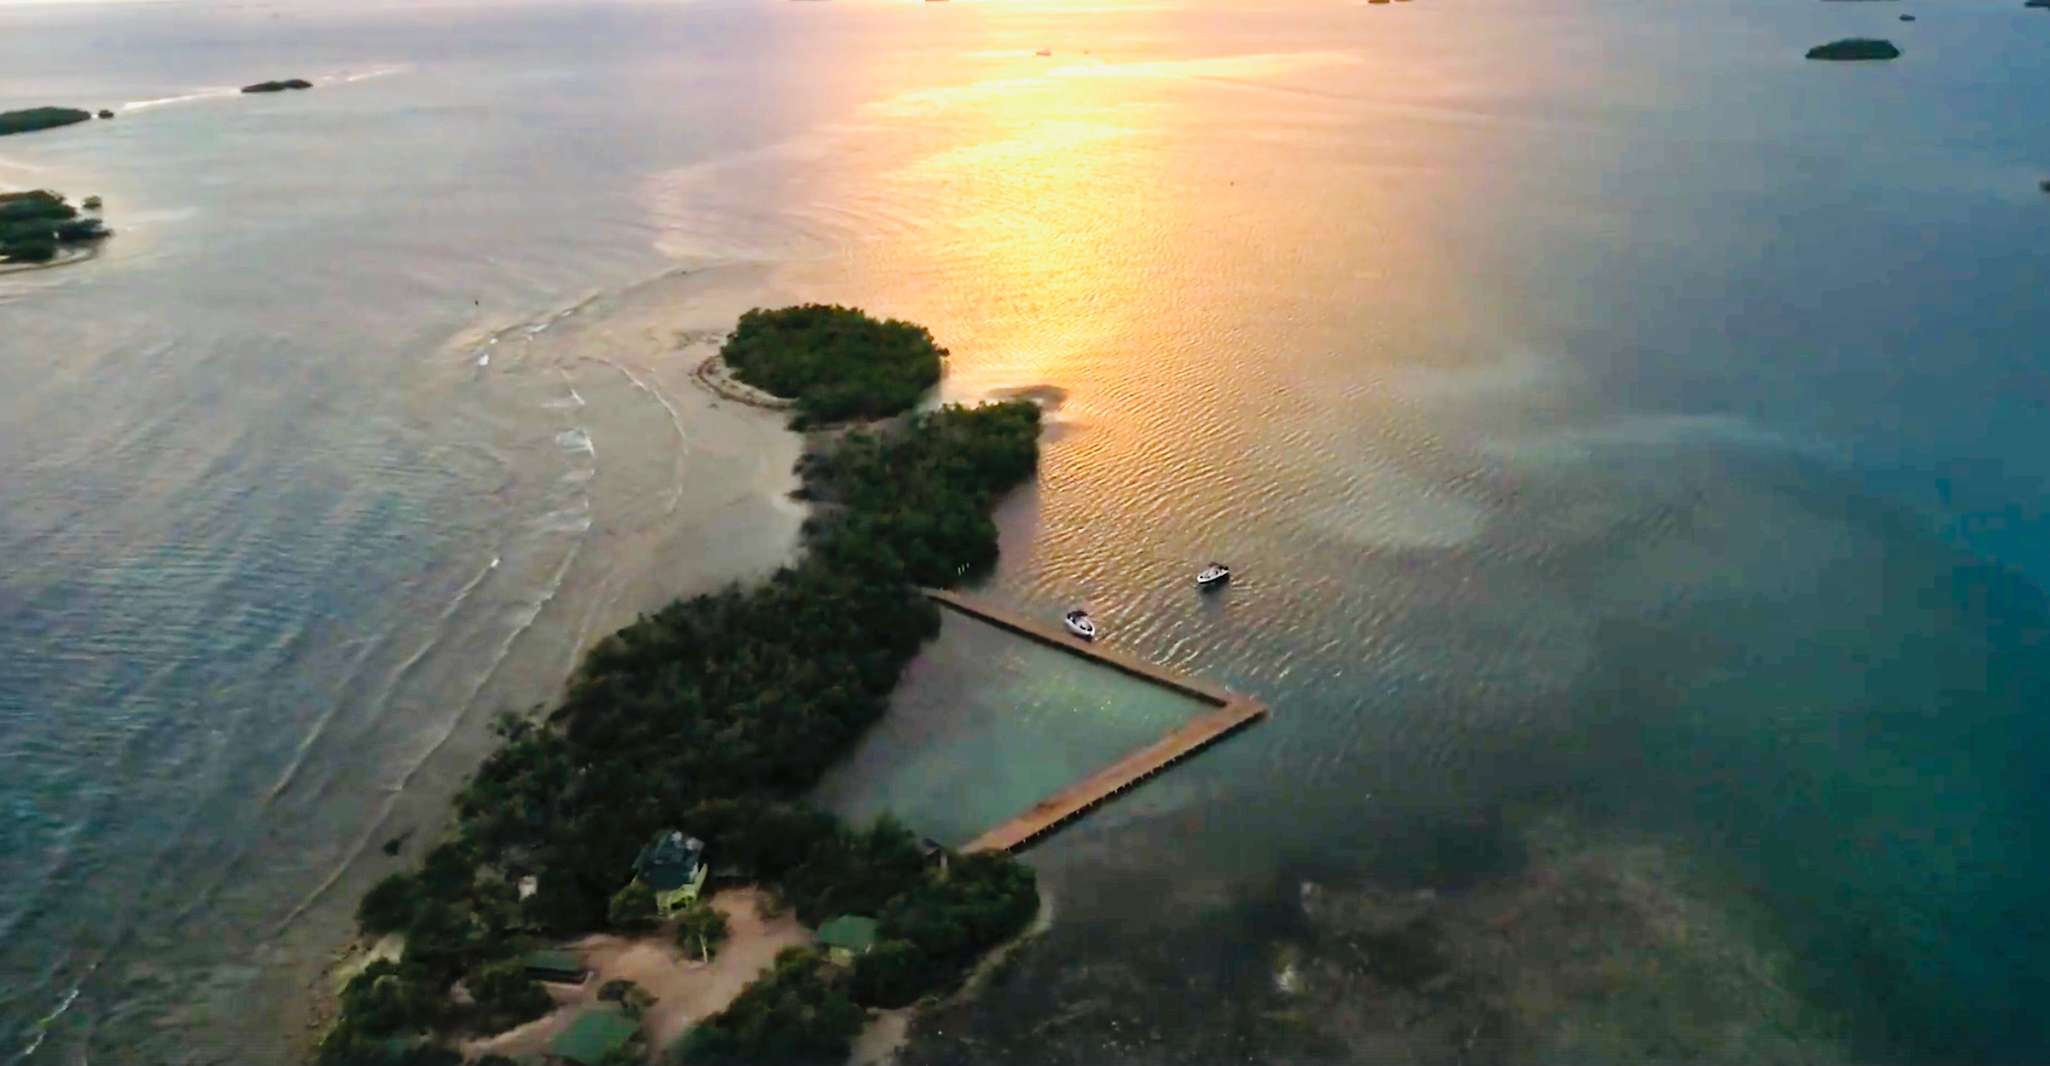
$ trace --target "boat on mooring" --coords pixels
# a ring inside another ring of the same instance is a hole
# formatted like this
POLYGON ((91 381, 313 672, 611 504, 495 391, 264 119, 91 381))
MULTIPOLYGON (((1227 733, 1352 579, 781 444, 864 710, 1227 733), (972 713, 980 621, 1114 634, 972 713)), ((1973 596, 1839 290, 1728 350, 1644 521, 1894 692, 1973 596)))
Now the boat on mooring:
POLYGON ((1207 589, 1218 587, 1230 581, 1232 574, 1231 569, 1225 564, 1217 562, 1212 562, 1201 570, 1196 576, 1195 582, 1198 587, 1207 589))
POLYGON ((1064 616, 1064 623, 1069 632, 1084 640, 1094 640, 1098 632, 1095 622, 1085 611, 1077 609, 1067 612, 1064 616))

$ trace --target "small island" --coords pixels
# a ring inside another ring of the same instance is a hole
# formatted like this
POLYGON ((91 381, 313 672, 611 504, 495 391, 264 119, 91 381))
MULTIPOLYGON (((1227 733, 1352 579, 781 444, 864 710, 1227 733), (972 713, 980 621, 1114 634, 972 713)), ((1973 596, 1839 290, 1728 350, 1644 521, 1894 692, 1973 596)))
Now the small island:
POLYGON ((283 80, 267 81, 241 87, 240 92, 247 94, 283 92, 289 90, 306 90, 313 87, 309 81, 298 78, 283 80))
POLYGON ((884 417, 912 407, 923 393, 938 382, 945 352, 925 328, 896 320, 877 320, 856 309, 832 305, 811 304, 772 310, 755 309, 744 314, 719 354, 738 381, 775 396, 794 400, 796 425, 802 427, 852 419, 884 417))
POLYGON ((1812 48, 1806 53, 1806 58, 1812 60, 1841 61, 1867 61, 1892 60, 1902 55, 1901 50, 1891 42, 1883 39, 1852 38, 1832 42, 1812 48))
MULTIPOLYGON (((593 932, 668 946, 700 961, 733 949, 722 903, 729 893, 772 899, 807 928, 738 994, 708 1009, 664 1055, 695 1066, 842 1062, 871 1010, 899 1008, 956 986, 986 950, 1023 932, 1039 909, 1035 874, 1002 851, 963 854, 922 839, 889 819, 855 828, 803 801, 824 772, 885 710, 902 670, 939 628, 938 609, 919 592, 988 571, 998 552, 991 507, 1036 468, 1040 410, 1028 401, 948 407, 881 428, 853 428, 799 468, 815 510, 805 527, 806 555, 759 584, 678 601, 597 642, 546 716, 500 718, 501 744, 456 797, 456 826, 415 872, 390 874, 362 899, 357 919, 367 937, 402 936, 404 945, 355 974, 340 991, 340 1014, 316 1050, 320 1066, 459 1063, 464 1042, 517 1039, 516 1028, 549 1015, 562 1024, 548 1052, 579 1061, 642 1061, 647 993, 622 980, 566 1019, 540 981, 581 983, 586 965, 568 945, 593 932)), ((899 365, 938 359, 925 329, 817 305, 751 313, 741 324, 749 359, 798 396, 831 395, 817 410, 902 415, 921 398, 902 382, 937 377, 899 365), (868 373, 854 353, 886 350, 890 368, 868 373)))
POLYGON ((93 117, 91 112, 79 109, 59 107, 38 107, 0 113, 0 135, 30 132, 60 127, 87 121, 93 117))
MULTIPOLYGON (((91 244, 112 235, 99 219, 79 217, 78 209, 71 206, 63 195, 47 190, 0 193, 0 263, 11 265, 49 263, 65 248, 91 244)), ((97 198, 91 198, 88 205, 97 206, 97 198)))

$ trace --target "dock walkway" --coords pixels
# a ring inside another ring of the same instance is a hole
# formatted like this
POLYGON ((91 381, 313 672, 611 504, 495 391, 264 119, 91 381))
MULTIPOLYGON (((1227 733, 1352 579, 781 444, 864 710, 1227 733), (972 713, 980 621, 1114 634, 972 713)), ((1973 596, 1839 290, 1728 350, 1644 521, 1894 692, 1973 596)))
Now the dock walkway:
POLYGON ((1084 814, 1266 716, 1265 705, 1193 676, 1070 636, 1067 632, 1001 608, 940 589, 925 589, 924 594, 935 603, 1028 638, 1162 686, 1211 706, 1212 710, 1046 798, 1022 814, 978 836, 963 848, 966 853, 1022 850, 1084 814))

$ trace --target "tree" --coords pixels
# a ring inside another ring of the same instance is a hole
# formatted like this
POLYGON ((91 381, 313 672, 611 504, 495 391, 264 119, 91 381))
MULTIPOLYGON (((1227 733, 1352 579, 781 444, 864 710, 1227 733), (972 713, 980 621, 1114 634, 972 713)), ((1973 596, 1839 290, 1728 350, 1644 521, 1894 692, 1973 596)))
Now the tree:
POLYGON ((381 935, 405 928, 411 924, 419 902, 419 889, 415 878, 403 873, 393 873, 378 882, 361 900, 357 912, 358 925, 367 933, 381 935))
POLYGON ((709 961, 729 935, 729 926, 725 914, 701 901, 689 907, 682 915, 678 923, 676 934, 678 945, 691 957, 709 961))
POLYGON ((553 1009, 554 1003, 540 984, 528 975, 522 962, 517 959, 506 959, 482 965, 464 981, 475 1003, 478 1028, 485 1032, 500 1032, 540 1017, 553 1009))
POLYGON ((607 921, 614 928, 625 931, 643 931, 654 926, 656 919, 656 903, 652 889, 636 879, 612 897, 607 910, 607 921))
POLYGON ((631 980, 617 979, 607 982, 598 990, 597 998, 602 1002, 614 1002, 619 1004, 628 1016, 638 1018, 650 1006, 656 1002, 656 998, 631 980))
POLYGON ((836 970, 810 949, 792 948, 779 955, 774 969, 744 990, 725 1010, 701 1022, 684 1042, 681 1058, 686 1062, 704 1064, 747 1064, 759 1066, 845 1062, 851 1040, 866 1021, 866 1014, 839 987, 836 970))
POLYGON ((754 309, 744 314, 720 354, 741 381, 779 396, 795 398, 799 425, 894 415, 908 409, 939 379, 942 358, 947 354, 925 328, 897 320, 876 320, 858 309, 832 305, 808 304, 772 310, 754 309))
POLYGON ((902 940, 884 940, 856 960, 850 990, 855 1001, 865 1006, 891 1008, 906 1006, 917 999, 932 983, 932 964, 915 944, 902 940))

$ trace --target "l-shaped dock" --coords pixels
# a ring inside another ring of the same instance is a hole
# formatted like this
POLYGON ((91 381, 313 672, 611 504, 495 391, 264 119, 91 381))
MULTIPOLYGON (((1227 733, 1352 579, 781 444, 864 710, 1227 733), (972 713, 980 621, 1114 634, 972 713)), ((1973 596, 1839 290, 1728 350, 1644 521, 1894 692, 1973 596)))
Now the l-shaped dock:
POLYGON ((963 848, 964 852, 1021 851, 1088 812, 1266 716, 1264 704, 1198 678, 1068 635, 1063 631, 999 607, 939 589, 925 589, 924 594, 936 604, 1187 696, 1215 708, 1041 801, 1022 814, 983 833, 963 848))

